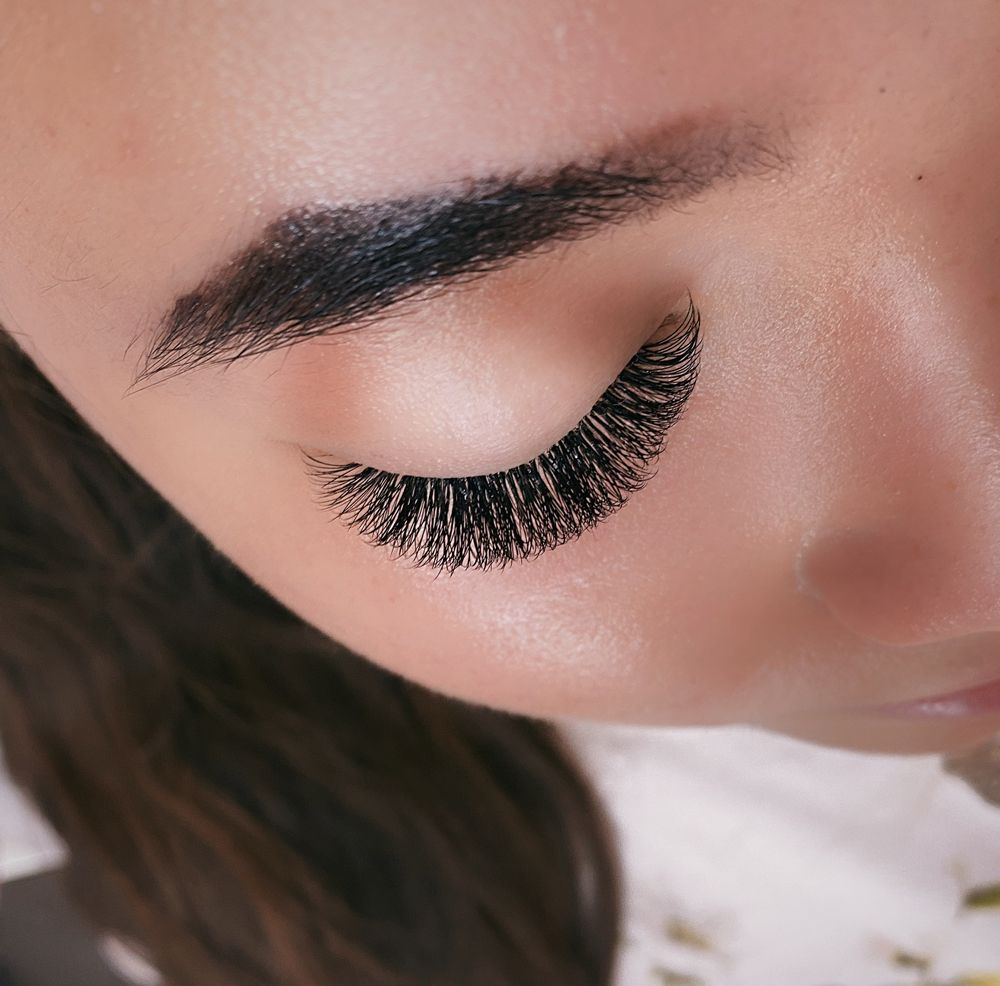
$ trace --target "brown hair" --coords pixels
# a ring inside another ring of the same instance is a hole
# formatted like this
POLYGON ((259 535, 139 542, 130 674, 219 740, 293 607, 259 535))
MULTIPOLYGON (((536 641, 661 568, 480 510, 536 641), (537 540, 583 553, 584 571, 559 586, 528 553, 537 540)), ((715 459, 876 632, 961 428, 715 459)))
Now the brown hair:
POLYGON ((183 986, 597 986, 610 981, 619 920, 617 874, 605 817, 551 726, 448 700, 401 680, 346 651, 282 607, 221 556, 89 429, 7 335, 0 331, 0 731, 11 771, 69 845, 69 888, 95 924, 141 945, 168 982, 183 986))

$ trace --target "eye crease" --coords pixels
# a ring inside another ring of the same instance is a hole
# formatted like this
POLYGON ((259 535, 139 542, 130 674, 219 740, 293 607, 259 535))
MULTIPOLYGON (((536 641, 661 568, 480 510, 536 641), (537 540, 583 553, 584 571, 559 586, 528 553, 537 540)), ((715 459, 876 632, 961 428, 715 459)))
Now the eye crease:
POLYGON ((674 324, 674 330, 661 339, 643 346, 574 429, 535 459, 505 471, 469 477, 432 478, 397 474, 355 463, 333 465, 303 451, 308 472, 318 489, 317 501, 368 542, 416 565, 450 573, 460 568, 488 570, 527 560, 575 539, 616 512, 652 478, 669 429, 679 418, 696 384, 701 352, 701 318, 691 300, 684 315, 670 315, 661 328, 674 324))

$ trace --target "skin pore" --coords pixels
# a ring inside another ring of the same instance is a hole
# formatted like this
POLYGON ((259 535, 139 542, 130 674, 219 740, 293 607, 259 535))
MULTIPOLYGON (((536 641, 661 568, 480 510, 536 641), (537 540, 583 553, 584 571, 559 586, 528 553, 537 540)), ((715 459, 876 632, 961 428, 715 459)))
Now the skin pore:
POLYGON ((884 717, 871 707, 956 690, 1000 676, 1000 297, 999 293, 1000 7, 995 3, 676 0, 487 2, 99 3, 13 2, 0 42, 0 322, 99 433, 242 569, 306 620, 377 663, 444 693, 527 714, 674 725, 752 723, 828 744, 900 752, 961 749, 1000 730, 1000 717, 919 720, 884 717), (648 146, 672 154, 694 134, 754 132, 768 164, 725 173, 684 199, 663 201, 577 237, 563 237, 466 281, 446 280, 363 325, 337 324, 276 350, 136 381, 169 314, 293 211, 432 199, 505 175, 535 176, 648 146), (530 460, 569 432, 689 293, 702 317, 703 350, 697 384, 648 485, 599 526, 536 559, 489 571, 419 569, 370 544, 317 504, 300 449, 391 471, 441 477, 497 472, 530 460))

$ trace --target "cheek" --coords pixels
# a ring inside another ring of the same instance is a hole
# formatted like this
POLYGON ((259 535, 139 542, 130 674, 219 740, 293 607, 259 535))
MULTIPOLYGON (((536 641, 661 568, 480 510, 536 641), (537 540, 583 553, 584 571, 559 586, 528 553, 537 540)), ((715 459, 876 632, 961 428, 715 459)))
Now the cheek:
MULTIPOLYGON (((440 577, 393 562, 385 552, 370 547, 313 506, 305 482, 298 482, 299 469, 279 446, 254 456, 262 480, 236 479, 235 485, 252 493, 223 500, 209 482, 189 498, 196 522, 249 574, 310 622, 354 650, 408 678, 457 697, 527 714, 684 723, 731 719, 745 702, 744 687, 757 669, 765 591, 758 577, 753 593, 741 585, 748 568, 762 569, 758 548, 716 524, 726 493, 700 476, 686 480, 683 469, 666 470, 621 512, 582 538, 535 561, 488 573, 465 571, 440 577), (720 599, 726 599, 727 620, 718 620, 720 599)), ((680 440, 679 459, 688 457, 680 440)))
MULTIPOLYGON (((196 481, 176 463, 162 459, 153 468, 168 495, 219 548, 285 604, 332 637, 383 666, 437 690, 472 701, 536 715, 578 715, 605 718, 668 718, 673 704, 707 701, 712 682, 685 658, 707 600, 685 589, 686 573, 669 562, 682 550, 674 537, 652 531, 656 550, 649 553, 650 526, 658 512, 653 488, 596 531, 532 563, 490 573, 463 571, 441 577, 394 562, 385 552, 370 547, 314 506, 297 461, 280 445, 215 461, 196 481)), ((177 457, 192 454, 193 436, 175 446, 177 457)))

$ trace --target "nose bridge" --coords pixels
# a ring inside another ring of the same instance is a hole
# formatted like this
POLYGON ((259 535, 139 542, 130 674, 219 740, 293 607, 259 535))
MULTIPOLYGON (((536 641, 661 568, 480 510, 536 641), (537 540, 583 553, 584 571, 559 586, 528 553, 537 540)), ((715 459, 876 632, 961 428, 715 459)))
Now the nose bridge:
POLYGON ((914 644, 1000 629, 1000 354, 975 341, 989 330, 983 306, 950 305, 949 292, 936 289, 925 268, 899 280, 892 298, 864 317, 869 329, 863 354, 841 361, 841 404, 832 411, 831 442, 842 445, 831 454, 841 460, 829 471, 832 483, 816 528, 805 533, 795 567, 800 590, 818 599, 854 633, 890 644, 914 644))
POLYGON ((996 383, 992 388, 973 374, 969 355, 958 334, 948 334, 917 301, 904 314, 922 327, 919 332, 905 322, 873 325, 872 332, 893 334, 891 354, 878 356, 879 343, 874 340, 865 356, 843 366, 854 368, 840 395, 847 402, 833 412, 836 424, 830 440, 844 445, 830 476, 836 486, 830 490, 816 528, 804 536, 795 567, 800 590, 818 599, 854 633, 891 644, 914 644, 1000 628, 1000 362, 992 367, 996 383))
MULTIPOLYGON (((886 125, 869 153, 881 163, 867 167, 874 210, 885 215, 880 274, 887 291, 893 295, 901 321, 925 321, 925 330, 937 334, 942 358, 957 357, 966 361, 963 370, 969 381, 997 392, 1000 381, 1000 175, 1000 96, 1000 61, 976 62, 970 54, 953 84, 915 100, 907 118, 909 136, 901 136, 901 130, 886 125)), ((995 32, 1000 43, 1000 19, 995 32)))
POLYGON ((839 483, 827 496, 828 510, 803 538, 795 567, 800 590, 818 599, 853 632, 889 644, 912 644, 1000 629, 1000 181, 1000 99, 980 94, 966 106, 925 104, 934 119, 916 121, 906 140, 892 125, 863 152, 879 163, 868 168, 871 214, 885 219, 862 221, 866 272, 859 278, 872 287, 873 304, 859 313, 865 329, 850 334, 855 353, 841 362, 843 404, 833 411, 845 461, 829 474, 839 483))

